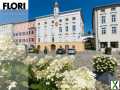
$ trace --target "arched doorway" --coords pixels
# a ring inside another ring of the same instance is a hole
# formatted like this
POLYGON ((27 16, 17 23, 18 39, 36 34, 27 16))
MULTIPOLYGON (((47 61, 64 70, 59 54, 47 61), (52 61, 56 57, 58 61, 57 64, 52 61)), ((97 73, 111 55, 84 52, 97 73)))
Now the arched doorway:
POLYGON ((55 51, 56 50, 56 46, 57 45, 53 44, 51 46, 51 51, 55 51))

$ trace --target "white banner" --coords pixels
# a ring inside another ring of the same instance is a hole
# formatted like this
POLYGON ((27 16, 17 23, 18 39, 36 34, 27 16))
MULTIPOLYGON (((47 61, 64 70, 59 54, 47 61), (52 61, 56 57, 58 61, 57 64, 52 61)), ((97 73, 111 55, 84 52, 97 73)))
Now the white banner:
POLYGON ((28 10, 28 0, 0 0, 0 10, 11 10, 9 9, 14 10, 18 10, 23 9, 28 10))

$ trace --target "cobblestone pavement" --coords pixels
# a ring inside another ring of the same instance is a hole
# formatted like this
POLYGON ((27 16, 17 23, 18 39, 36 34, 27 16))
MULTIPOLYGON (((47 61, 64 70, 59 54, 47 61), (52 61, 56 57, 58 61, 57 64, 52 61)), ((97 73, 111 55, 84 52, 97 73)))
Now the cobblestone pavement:
MULTIPOLYGON (((94 51, 84 51, 86 52, 82 52, 80 53, 75 55, 75 64, 76 68, 79 67, 83 66, 87 67, 91 70, 93 70, 92 64, 92 60, 93 56, 97 55, 101 55, 102 53, 94 51)), ((112 56, 116 57, 118 62, 118 66, 115 74, 116 78, 116 79, 120 81, 120 55, 117 53, 113 53, 112 56)), ((96 90, 110 90, 110 85, 105 84, 100 82, 101 81, 96 81, 96 90)), ((51 53, 47 55, 51 55, 56 56, 56 54, 52 53, 51 53)), ((37 56, 42 57, 44 56, 44 54, 40 54, 37 56)), ((68 55, 64 55, 62 56, 66 56, 68 55)), ((34 57, 34 54, 30 54, 33 55, 34 57)))
MULTIPOLYGON (((94 51, 88 50, 89 51, 82 52, 78 54, 75 55, 75 66, 78 67, 85 66, 89 68, 91 70, 93 70, 92 64, 92 60, 93 56, 97 55, 101 55, 102 53, 94 51)), ((120 81, 120 55, 117 53, 113 53, 112 56, 116 57, 118 62, 118 65, 116 75, 117 73, 117 79, 118 77, 120 81)), ((31 56, 38 55, 38 57, 42 57, 45 55, 42 53, 40 54, 30 54, 31 56)), ((56 56, 57 55, 53 53, 51 53, 49 54, 48 55, 56 56)), ((64 55, 62 56, 66 56, 68 55, 64 55)))

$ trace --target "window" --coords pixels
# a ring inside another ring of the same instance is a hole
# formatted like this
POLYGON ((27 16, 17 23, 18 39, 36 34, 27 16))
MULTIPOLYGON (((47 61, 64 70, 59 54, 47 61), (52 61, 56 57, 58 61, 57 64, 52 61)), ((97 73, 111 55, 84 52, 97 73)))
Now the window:
POLYGON ((26 35, 30 34, 29 33, 29 32, 30 31, 26 32, 26 35))
POLYGON ((34 34, 34 31, 31 31, 31 34, 34 34))
POLYGON ((72 20, 76 20, 76 17, 72 17, 72 20))
POLYGON ((112 6, 111 11, 115 11, 116 9, 117 8, 113 7, 112 6))
MULTIPOLYGON (((63 35, 61 34, 57 34, 60 36, 63 35)), ((62 37, 59 37, 59 39, 60 38, 62 37)))
POLYGON ((37 28, 40 29, 40 26, 37 28))
POLYGON ((116 15, 112 15, 112 22, 116 22, 116 15))
POLYGON ((31 34, 31 31, 29 31, 29 34, 31 34))
POLYGON ((102 24, 106 23, 106 16, 102 16, 102 24))
POLYGON ((68 25, 68 23, 64 23, 67 25, 68 25))
POLYGON ((54 42, 54 37, 52 37, 52 42, 54 42))
POLYGON ((21 32, 19 32, 19 36, 21 36, 21 32))
POLYGON ((115 34, 117 33, 117 28, 116 27, 112 27, 112 33, 115 34))
POLYGON ((28 42, 28 39, 26 39, 26 42, 28 42))
POLYGON ((44 28, 47 28, 46 24, 45 26, 44 24, 44 28))
POLYGON ((66 21, 69 21, 68 17, 67 19, 66 17, 66 21))
POLYGON ((16 36, 18 36, 18 33, 16 33, 16 36))
POLYGON ((106 28, 104 28, 106 27, 102 28, 102 34, 106 34, 106 28))
POLYGON ((68 26, 65 27, 66 32, 68 32, 68 26))
POLYGON ((108 45, 108 43, 106 42, 100 42, 101 49, 102 48, 106 48, 108 45))
POLYGON ((62 22, 62 19, 60 19, 59 22, 62 22))
POLYGON ((59 32, 62 32, 62 27, 59 27, 59 32))
POLYGON ((44 22, 44 24, 47 24, 47 22, 44 22))
POLYGON ((40 25, 40 23, 37 24, 40 25))
POLYGON ((118 48, 118 42, 112 42, 110 43, 112 48, 118 48))
POLYGON ((34 38, 30 38, 32 39, 32 42, 34 42, 34 38))
POLYGON ((25 32, 23 32, 23 35, 25 35, 25 32))
POLYGON ((39 37, 38 39, 39 43, 41 41, 39 37))
POLYGON ((76 25, 73 25, 72 28, 73 31, 76 31, 76 25))
POLYGON ((21 42, 21 39, 19 39, 19 42, 21 42))
POLYGON ((52 20, 52 23, 54 23, 54 20, 52 20))

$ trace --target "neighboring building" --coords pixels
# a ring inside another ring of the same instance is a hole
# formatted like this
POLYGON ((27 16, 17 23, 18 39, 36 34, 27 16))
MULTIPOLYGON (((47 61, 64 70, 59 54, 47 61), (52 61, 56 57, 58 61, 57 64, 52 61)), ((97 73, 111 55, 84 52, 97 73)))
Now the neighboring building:
POLYGON ((103 51, 105 48, 106 47, 111 47, 113 51, 119 51, 120 49, 120 4, 111 4, 113 5, 108 5, 94 8, 93 13, 93 33, 95 33, 96 39, 96 49, 99 50, 103 51))
POLYGON ((96 48, 95 41, 95 37, 92 35, 84 35, 82 38, 83 42, 84 40, 85 49, 88 50, 95 50, 96 48))
POLYGON ((9 35, 13 36, 14 25, 12 24, 2 24, 4 25, 0 25, 0 36, 9 35))
POLYGON ((36 42, 36 34, 35 21, 33 20, 34 21, 23 22, 15 24, 14 29, 14 38, 16 42, 16 43, 21 44, 27 45, 28 47, 33 46, 35 46, 36 42))
POLYGON ((54 6, 54 14, 53 14, 46 16, 38 17, 36 20, 36 27, 37 31, 36 29, 37 34, 36 41, 37 46, 40 47, 41 51, 43 51, 45 47, 48 48, 49 51, 53 51, 60 47, 63 48, 67 49, 68 48, 74 48, 78 51, 83 51, 84 49, 84 43, 82 41, 81 37, 84 33, 84 29, 83 18, 81 13, 81 9, 74 10, 62 12, 59 11, 59 6, 57 2, 56 2, 54 6))

